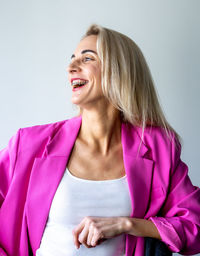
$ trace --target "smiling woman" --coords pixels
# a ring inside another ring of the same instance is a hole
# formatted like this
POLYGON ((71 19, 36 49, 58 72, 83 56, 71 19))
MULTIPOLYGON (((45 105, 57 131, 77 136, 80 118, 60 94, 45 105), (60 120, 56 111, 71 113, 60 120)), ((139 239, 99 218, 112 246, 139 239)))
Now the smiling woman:
POLYGON ((174 252, 190 255, 200 252, 200 189, 192 185, 188 175, 188 167, 180 159, 181 147, 178 135, 167 121, 160 107, 148 66, 140 49, 130 38, 116 31, 96 25, 91 25, 73 53, 68 69, 68 77, 72 90, 71 102, 78 107, 78 115, 70 119, 48 124, 22 128, 11 138, 7 147, 0 152, 0 255, 7 256, 51 255, 68 256, 74 255, 117 256, 144 256, 148 250, 151 256, 155 254, 144 245, 147 237, 159 245, 159 250, 153 250, 157 255, 168 255, 174 252), (160 248, 165 248, 162 254, 160 248))
POLYGON ((72 92, 72 103, 85 108, 89 107, 90 104, 94 104, 95 100, 98 106, 102 102, 103 106, 106 99, 103 94, 101 86, 101 65, 100 60, 97 54, 96 44, 97 40, 97 35, 92 35, 82 39, 74 53, 71 58, 72 60, 68 68, 68 79, 73 87, 72 92), (84 84, 84 86, 80 86, 80 84, 84 84), (79 85, 77 88, 77 84, 79 85))

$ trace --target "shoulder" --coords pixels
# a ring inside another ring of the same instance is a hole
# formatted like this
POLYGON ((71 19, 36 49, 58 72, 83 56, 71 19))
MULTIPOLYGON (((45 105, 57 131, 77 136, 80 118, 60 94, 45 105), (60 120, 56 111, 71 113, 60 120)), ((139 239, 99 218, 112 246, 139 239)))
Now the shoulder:
POLYGON ((158 126, 147 126, 144 131, 143 138, 142 135, 142 128, 137 127, 135 128, 142 141, 148 149, 152 152, 152 156, 154 156, 154 158, 161 157, 171 158, 171 160, 174 158, 180 157, 181 147, 180 141, 179 140, 175 132, 171 130, 166 130, 165 128, 158 126))
POLYGON ((67 120, 62 120, 64 121, 59 121, 51 123, 45 124, 36 125, 27 127, 20 128, 18 131, 19 135, 19 140, 21 147, 23 144, 26 148, 26 146, 34 145, 38 143, 42 143, 42 141, 47 141, 49 137, 52 137, 63 125, 63 124, 67 122, 67 120))
POLYGON ((138 144, 138 142, 142 143, 148 148, 159 148, 164 147, 168 148, 173 146, 175 147, 180 145, 179 139, 176 132, 173 130, 166 129, 160 126, 146 126, 144 130, 143 131, 142 127, 133 125, 127 122, 123 124, 123 130, 127 139, 126 142, 130 142, 131 141, 137 144, 138 144))
POLYGON ((141 127, 136 126, 132 126, 132 130, 135 130, 137 133, 139 137, 145 144, 150 145, 156 144, 158 147, 158 144, 169 146, 172 143, 178 142, 178 139, 174 131, 170 130, 166 130, 165 128, 158 126, 149 126, 145 127, 144 132, 143 132, 141 127))
POLYGON ((76 122, 76 121, 79 117, 80 116, 76 116, 71 118, 63 120, 50 123, 37 125, 26 127, 21 128, 19 129, 21 133, 23 136, 38 137, 48 136, 58 132, 63 126, 64 125, 69 126, 67 125, 71 125, 76 122))
POLYGON ((42 145, 45 145, 64 127, 67 128, 69 124, 73 124, 73 123, 76 118, 77 117, 73 117, 73 118, 68 119, 50 123, 37 125, 26 127, 20 128, 17 133, 19 134, 19 142, 20 150, 22 151, 37 148, 40 146, 42 149, 42 145))
POLYGON ((32 139, 36 138, 36 139, 48 136, 59 130, 62 126, 64 124, 69 120, 67 119, 68 120, 64 120, 51 123, 37 125, 26 127, 21 128, 19 129, 22 137, 27 138, 32 138, 32 139))
POLYGON ((163 145, 170 146, 172 142, 173 143, 174 143, 176 139, 176 136, 174 132, 170 130, 170 131, 165 129, 165 128, 158 126, 147 126, 144 131, 144 141, 151 144, 153 143, 157 145, 157 146, 160 145, 165 146, 163 145))

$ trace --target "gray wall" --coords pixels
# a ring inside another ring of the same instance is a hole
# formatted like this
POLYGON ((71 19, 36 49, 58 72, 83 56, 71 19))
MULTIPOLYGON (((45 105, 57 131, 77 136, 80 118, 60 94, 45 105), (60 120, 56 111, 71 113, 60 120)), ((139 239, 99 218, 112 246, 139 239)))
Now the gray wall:
POLYGON ((0 132, 0 148, 6 146, 10 137, 16 132, 18 128, 57 121, 69 118, 75 115, 74 108, 70 102, 71 92, 70 86, 67 81, 66 67, 79 39, 91 23, 95 22, 126 34, 132 38, 141 48, 149 64, 163 108, 168 119, 171 124, 183 138, 183 144, 182 159, 188 164, 190 177, 195 185, 200 186, 199 163, 199 153, 200 137, 198 131, 200 122, 199 112, 200 104, 198 100, 200 93, 199 81, 200 67, 200 52, 199 48, 200 42, 200 17, 199 13, 200 7, 200 0, 126 0, 120 1, 112 0, 108 1, 80 0, 73 1, 63 0, 0 0, 0 117, 1 121, 0 132))

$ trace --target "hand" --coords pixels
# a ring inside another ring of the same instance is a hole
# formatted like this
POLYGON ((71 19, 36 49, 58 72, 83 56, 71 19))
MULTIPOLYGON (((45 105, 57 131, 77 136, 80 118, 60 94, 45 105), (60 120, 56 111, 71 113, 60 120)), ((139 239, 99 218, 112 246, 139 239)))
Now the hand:
POLYGON ((87 248, 95 247, 95 246, 100 244, 104 241, 108 239, 119 235, 125 232, 125 217, 96 217, 86 216, 76 228, 74 228, 72 232, 74 237, 74 242, 75 246, 79 249, 80 248, 80 244, 84 244, 87 248))

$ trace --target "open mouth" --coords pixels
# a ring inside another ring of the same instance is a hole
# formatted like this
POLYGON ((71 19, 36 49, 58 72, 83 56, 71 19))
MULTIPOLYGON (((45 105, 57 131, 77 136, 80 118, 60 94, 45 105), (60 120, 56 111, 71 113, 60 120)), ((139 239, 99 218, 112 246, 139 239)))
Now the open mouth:
POLYGON ((71 84, 71 85, 73 88, 74 89, 81 87, 82 87, 88 83, 88 81, 86 80, 82 80, 76 79, 78 80, 73 80, 71 84))

